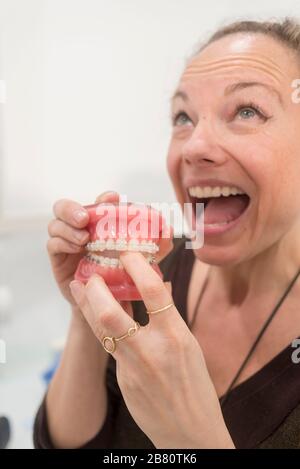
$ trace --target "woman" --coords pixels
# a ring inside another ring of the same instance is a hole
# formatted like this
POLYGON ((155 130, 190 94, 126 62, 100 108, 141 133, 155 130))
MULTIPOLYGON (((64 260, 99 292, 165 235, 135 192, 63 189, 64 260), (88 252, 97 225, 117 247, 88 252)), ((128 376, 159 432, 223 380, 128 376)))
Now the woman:
MULTIPOLYGON (((187 64, 172 103, 173 131, 168 154, 168 170, 180 204, 205 196, 207 202, 204 218, 204 247, 193 251, 185 249, 182 239, 160 264, 166 279, 171 282, 173 297, 168 286, 157 277, 139 253, 122 253, 122 263, 134 280, 142 296, 145 308, 135 303, 134 318, 147 326, 138 330, 134 337, 120 341, 114 353, 106 354, 100 339, 104 335, 118 337, 133 325, 133 312, 129 305, 116 302, 99 276, 93 276, 86 287, 77 282, 70 283, 88 237, 85 227, 88 221, 86 212, 74 201, 58 201, 54 208, 56 218, 50 223, 48 248, 55 277, 62 293, 71 305, 73 314, 66 346, 59 366, 35 421, 34 439, 36 447, 161 448, 231 448, 300 447, 300 369, 292 360, 292 343, 300 334, 300 283, 298 279, 300 264, 300 197, 297 192, 300 173, 299 142, 300 108, 295 101, 293 83, 300 75, 300 27, 295 21, 287 19, 280 23, 238 22, 217 31, 187 64), (242 194, 228 196, 232 186, 242 194), (175 306, 161 310, 174 301, 175 306)), ((118 195, 109 192, 100 200, 114 200, 118 195)), ((166 255, 171 246, 167 246, 161 255, 166 255)))

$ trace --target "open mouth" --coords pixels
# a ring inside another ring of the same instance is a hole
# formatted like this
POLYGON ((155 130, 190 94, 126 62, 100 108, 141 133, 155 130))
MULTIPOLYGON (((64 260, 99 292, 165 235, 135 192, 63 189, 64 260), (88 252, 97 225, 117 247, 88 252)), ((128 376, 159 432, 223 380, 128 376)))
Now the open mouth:
POLYGON ((204 203, 204 229, 209 232, 209 228, 215 229, 223 227, 224 228, 228 227, 238 220, 248 207, 250 203, 250 198, 248 194, 241 189, 235 186, 222 186, 208 187, 194 186, 188 188, 188 193, 193 206, 194 215, 200 212, 196 212, 196 203, 204 203))

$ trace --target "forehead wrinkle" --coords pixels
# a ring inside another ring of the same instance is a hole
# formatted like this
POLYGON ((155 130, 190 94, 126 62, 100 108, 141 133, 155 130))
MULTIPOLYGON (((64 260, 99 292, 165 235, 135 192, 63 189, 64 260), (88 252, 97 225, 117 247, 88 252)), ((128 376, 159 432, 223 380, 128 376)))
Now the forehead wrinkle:
MULTIPOLYGON (((196 69, 196 70, 185 71, 183 75, 182 76, 182 82, 186 79, 194 77, 200 75, 208 75, 208 76, 212 75, 212 76, 216 75, 216 72, 221 71, 223 70, 227 72, 227 76, 230 76, 230 71, 239 70, 241 69, 240 65, 231 66, 233 65, 227 65, 229 66, 217 67, 213 68, 207 71, 203 70, 200 71, 196 69)), ((263 67, 253 67, 254 70, 260 71, 265 73, 271 77, 278 83, 282 83, 282 79, 281 79, 275 74, 271 72, 267 68, 263 67)), ((246 70, 242 68, 242 71, 246 70)))
MULTIPOLYGON (((221 62, 226 62, 240 60, 250 60, 266 64, 268 63, 270 66, 276 69, 281 73, 281 69, 276 62, 271 59, 270 58, 260 54, 248 52, 247 54, 232 54, 224 56, 221 58, 211 60, 207 60, 200 58, 201 63, 205 64, 204 65, 204 66, 221 62)), ((193 63, 198 60, 195 56, 194 59, 192 59, 190 63, 193 63)))
MULTIPOLYGON (((200 75, 215 76, 217 71, 221 71, 218 68, 207 71, 202 71, 194 70, 190 72, 185 72, 182 77, 182 81, 187 80, 185 79, 196 77, 200 75)), ((268 70, 264 68, 260 67, 255 67, 256 70, 265 73, 274 79, 277 83, 281 83, 283 81, 282 80, 268 70)), ((227 71, 227 72, 226 76, 230 77, 231 75, 230 71, 240 71, 241 67, 237 66, 231 67, 233 66, 229 67, 226 67, 223 72, 227 71)))
POLYGON ((214 72, 221 69, 227 69, 241 67, 247 65, 267 73, 280 82, 282 77, 288 77, 277 65, 276 67, 270 64, 266 64, 265 61, 249 58, 240 57, 240 58, 227 59, 223 59, 215 60, 210 62, 198 63, 193 62, 189 64, 183 74, 183 77, 192 75, 197 74, 201 74, 214 72))

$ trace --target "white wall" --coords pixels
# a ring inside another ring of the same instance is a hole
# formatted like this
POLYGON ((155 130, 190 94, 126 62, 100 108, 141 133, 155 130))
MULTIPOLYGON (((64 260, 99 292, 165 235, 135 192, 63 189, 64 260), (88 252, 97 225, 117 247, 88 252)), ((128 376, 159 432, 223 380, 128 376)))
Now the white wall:
POLYGON ((212 0, 205 2, 196 0, 70 0, 1 0, 0 6, 1 46, 0 59, 0 79, 5 79, 7 88, 7 103, 1 106, 3 113, 3 166, 1 188, 5 216, 33 216, 48 213, 55 198, 70 197, 89 204, 99 192, 108 189, 115 189, 127 194, 130 199, 147 201, 174 200, 165 169, 165 158, 170 134, 168 100, 177 83, 186 59, 200 39, 204 38, 223 22, 243 17, 259 19, 283 15, 300 15, 300 2, 296 0, 253 0, 248 3, 237 0, 212 0))

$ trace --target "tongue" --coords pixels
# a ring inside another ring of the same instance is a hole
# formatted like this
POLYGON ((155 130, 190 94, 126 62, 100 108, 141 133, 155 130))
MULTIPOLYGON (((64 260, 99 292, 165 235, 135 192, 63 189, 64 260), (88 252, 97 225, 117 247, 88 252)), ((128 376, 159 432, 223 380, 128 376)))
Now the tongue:
POLYGON ((248 204, 248 196, 244 195, 238 195, 234 196, 222 197, 214 198, 210 198, 205 208, 204 215, 204 224, 212 224, 223 223, 227 222, 232 221, 239 217, 246 208, 248 204))

